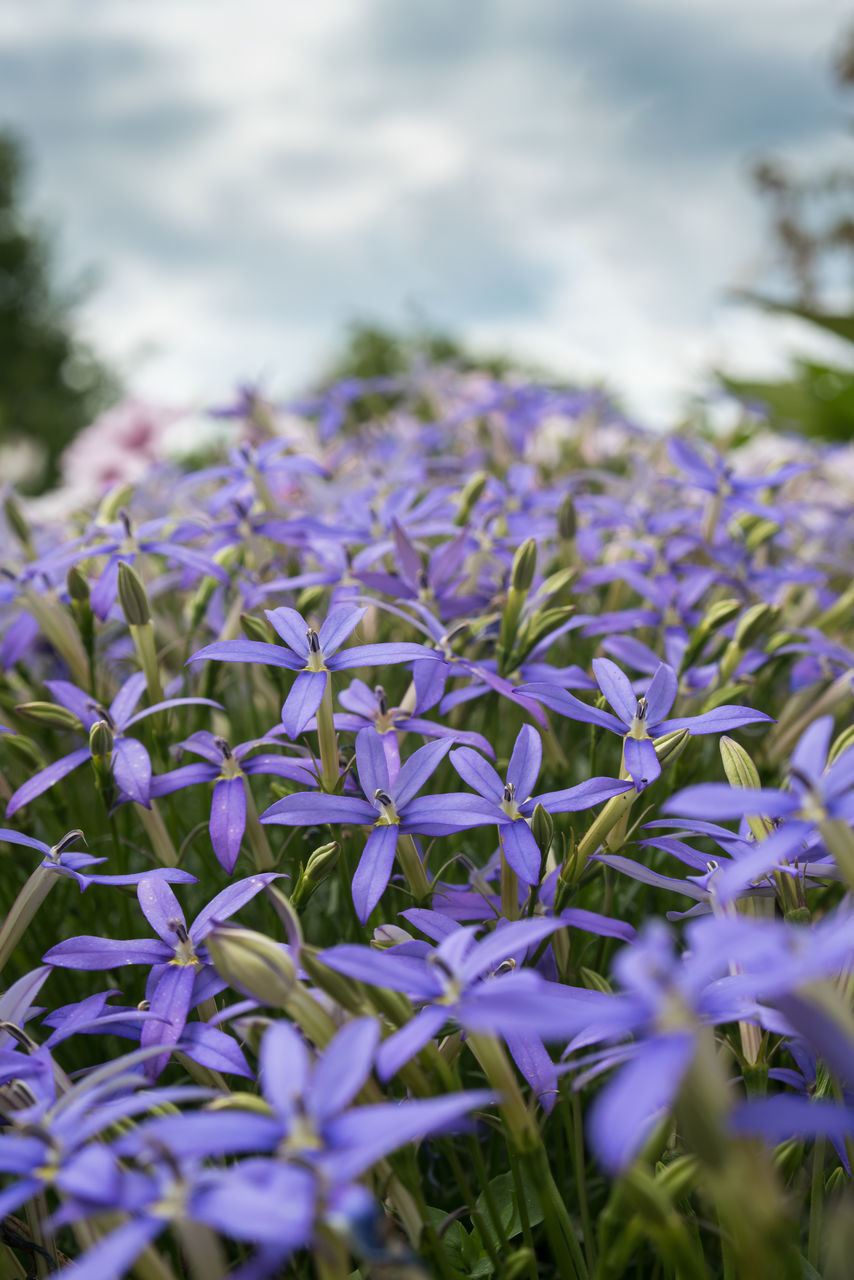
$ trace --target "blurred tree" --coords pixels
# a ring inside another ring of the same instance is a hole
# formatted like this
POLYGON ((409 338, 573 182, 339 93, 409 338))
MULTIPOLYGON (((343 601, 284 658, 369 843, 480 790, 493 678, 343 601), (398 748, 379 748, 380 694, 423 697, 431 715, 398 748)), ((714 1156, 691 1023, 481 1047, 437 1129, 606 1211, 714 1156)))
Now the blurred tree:
MULTIPOLYGON (((847 440, 854 437, 854 168, 839 168, 804 177, 794 175, 780 160, 765 158, 753 168, 753 181, 769 209, 774 256, 773 271, 783 279, 787 297, 775 298, 762 293, 742 291, 735 296, 768 312, 796 317, 851 344, 851 364, 796 358, 788 378, 773 382, 718 376, 724 387, 747 402, 763 405, 773 422, 782 426, 796 425, 806 433, 826 440, 847 440)), ((845 36, 833 59, 834 76, 841 90, 854 89, 854 27, 845 36)))
POLYGON ((20 143, 10 134, 0 131, 0 444, 35 444, 42 459, 39 472, 21 486, 34 493, 50 486, 57 480, 59 455, 72 438, 118 397, 119 381, 73 333, 73 314, 88 290, 80 287, 62 293, 53 286, 50 246, 43 230, 23 215, 22 206, 23 155, 20 143))

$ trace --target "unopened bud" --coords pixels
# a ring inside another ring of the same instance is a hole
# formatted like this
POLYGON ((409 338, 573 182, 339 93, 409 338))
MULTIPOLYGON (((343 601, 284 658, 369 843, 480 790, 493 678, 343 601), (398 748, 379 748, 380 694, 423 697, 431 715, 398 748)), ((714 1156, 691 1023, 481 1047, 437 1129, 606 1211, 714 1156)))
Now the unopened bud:
POLYGON ((727 736, 723 736, 720 740, 719 748, 725 772, 730 785, 737 788, 754 789, 760 788, 761 784, 758 772, 755 765, 747 751, 739 744, 727 736))
POLYGON ((114 744, 114 736, 107 722, 103 720, 99 720, 92 725, 89 734, 89 740, 90 752, 93 758, 100 758, 104 759, 110 757, 114 744))
POLYGON ((663 768, 666 764, 673 763, 685 749, 691 736, 689 729, 683 728, 663 735, 655 740, 653 745, 658 759, 663 768))
POLYGON ((608 979, 596 971, 582 965, 579 969, 579 975, 583 985, 586 989, 598 991, 609 995, 613 993, 613 989, 608 979))
POLYGON ((32 552, 31 533, 29 525, 25 519, 18 503, 12 494, 8 494, 4 500, 3 505, 4 514, 10 528, 26 551, 32 552))
POLYGON ((292 997, 297 983, 296 968, 287 948, 261 933, 225 922, 214 925, 205 938, 205 943, 216 970, 230 986, 266 1005, 282 1009, 286 1008, 292 997))
POLYGON ((363 990, 360 985, 326 966, 312 948, 304 948, 300 956, 301 965, 313 985, 331 997, 337 1004, 353 1013, 360 1015, 365 1012, 365 999, 363 990))
POLYGON ((13 755, 17 755, 23 764, 30 770, 39 770, 45 767, 47 763, 35 742, 24 734, 3 734, 4 748, 11 751, 13 755))
POLYGON ((849 726, 838 735, 831 747, 828 756, 828 768, 832 765, 838 757, 851 747, 854 746, 854 726, 849 726))
POLYGON ((741 609, 741 602, 736 598, 726 598, 715 602, 709 607, 699 625, 705 634, 709 634, 723 626, 737 617, 741 609))
POLYGON ((470 514, 483 492, 489 477, 486 472, 478 471, 466 483, 459 496, 457 513, 455 519, 455 525, 460 526, 465 524, 470 514))
POLYGON ((315 849, 301 872, 291 898, 294 907, 299 910, 307 903, 317 887, 332 875, 338 863, 341 846, 336 842, 331 842, 315 849))
POLYGON ((130 484, 124 484, 115 487, 106 494, 100 503, 97 513, 97 519, 99 523, 112 523, 116 518, 119 512, 133 497, 134 489, 130 484))
POLYGON ((118 569, 118 600, 129 626, 145 626, 151 619, 151 612, 146 590, 142 580, 132 566, 125 562, 120 562, 118 569))
POLYGON ((562 540, 571 541, 575 538, 577 530, 577 518, 574 500, 572 494, 567 494, 560 504, 557 515, 557 521, 558 535, 562 540))
POLYGON ((323 613, 326 590, 325 586, 308 586, 300 593, 297 599, 297 610, 303 617, 307 617, 313 613, 323 613))
POLYGON ((78 566, 72 566, 68 572, 66 580, 68 593, 71 600, 78 604, 88 604, 90 597, 90 589, 86 578, 78 566))
POLYGON ((273 633, 267 622, 250 614, 241 613, 240 618, 240 624, 245 636, 252 641, 270 643, 273 639, 273 633))
POLYGON ((547 856, 554 838, 554 823, 551 816, 540 803, 536 803, 531 821, 531 831, 543 858, 547 856))
POLYGON ((535 539, 532 537, 525 540, 518 548, 514 556, 511 572, 511 586, 515 591, 526 592, 530 589, 536 571, 537 553, 537 545, 535 539))
POLYGON ((57 704, 39 701, 29 702, 15 706, 16 713, 27 719, 37 722, 50 728, 66 730, 80 730, 81 723, 78 717, 70 710, 57 704))
POLYGON ((779 613, 779 608, 763 603, 759 603, 751 607, 743 614, 738 623, 735 630, 734 640, 739 649, 745 650, 752 644, 765 632, 770 629, 779 613))

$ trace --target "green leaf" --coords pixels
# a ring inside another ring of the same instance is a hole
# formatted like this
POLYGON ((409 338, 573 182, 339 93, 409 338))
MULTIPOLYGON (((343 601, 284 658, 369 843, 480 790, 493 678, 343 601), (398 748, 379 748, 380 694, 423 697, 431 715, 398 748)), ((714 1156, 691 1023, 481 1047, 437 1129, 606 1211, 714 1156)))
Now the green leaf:
MULTIPOLYGON (((489 1187, 506 1236, 511 1239, 522 1232, 522 1224, 518 1206, 514 1179, 512 1173, 508 1172, 498 1176, 490 1181, 489 1187)), ((537 1190, 525 1172, 521 1171, 520 1176, 529 1223, 534 1227, 544 1219, 537 1190)), ((493 1228, 485 1193, 478 1196, 477 1207, 482 1216, 480 1222, 483 1230, 489 1231, 491 1241, 497 1246, 499 1242, 493 1228)))

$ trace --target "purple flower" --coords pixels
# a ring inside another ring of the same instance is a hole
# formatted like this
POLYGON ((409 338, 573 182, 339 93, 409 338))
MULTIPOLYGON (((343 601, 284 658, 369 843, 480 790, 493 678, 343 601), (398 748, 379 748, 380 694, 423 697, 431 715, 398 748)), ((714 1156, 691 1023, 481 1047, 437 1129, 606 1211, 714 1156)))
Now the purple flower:
POLYGON ((755 845, 750 853, 720 871, 715 890, 723 903, 729 901, 751 884, 763 879, 773 870, 790 862, 793 856, 801 851, 816 828, 826 822, 840 821, 849 825, 854 819, 854 747, 846 748, 828 768, 827 759, 834 728, 833 716, 827 715, 815 720, 802 735, 792 753, 789 768, 789 790, 740 788, 718 783, 702 784, 687 788, 669 798, 661 811, 689 818, 723 819, 760 814, 781 822, 780 827, 755 845))
POLYGON ((625 769, 639 791, 660 776, 661 768, 654 749, 653 739, 672 731, 687 728, 692 736, 725 731, 761 721, 771 722, 772 718, 764 713, 732 705, 722 705, 708 712, 694 716, 665 719, 677 695, 678 683, 676 672, 664 662, 659 665, 643 697, 637 697, 628 678, 617 665, 608 659, 593 659, 593 670, 600 688, 617 715, 586 705, 569 692, 545 683, 537 683, 520 686, 520 692, 541 702, 561 715, 605 728, 623 737, 625 769))
POLYGON ((394 781, 390 781, 388 764, 380 736, 370 727, 357 734, 356 756, 359 778, 365 799, 338 795, 298 793, 277 801, 260 816, 262 822, 291 826, 314 825, 321 822, 344 822, 372 826, 352 882, 353 901, 360 920, 364 924, 388 884, 400 833, 413 833, 436 836, 454 833, 495 820, 492 811, 478 798, 463 792, 418 798, 417 793, 452 747, 451 740, 434 741, 417 750, 402 766, 394 781))
POLYGON ((294 739, 317 712, 323 697, 329 672, 364 666, 406 662, 427 657, 430 651, 415 643, 390 643, 355 646, 341 653, 336 652, 361 620, 368 609, 343 607, 332 610, 317 633, 296 610, 283 606, 266 614, 284 645, 242 640, 218 642, 205 647, 190 658, 189 662, 207 659, 251 663, 263 663, 299 672, 282 709, 282 721, 289 736, 294 739))
MULTIPOLYGON (((230 575, 220 565, 200 551, 185 545, 183 539, 198 536, 202 530, 200 526, 188 521, 176 528, 174 519, 164 518, 146 521, 134 531, 128 513, 121 511, 119 520, 106 528, 96 524, 92 536, 78 539, 78 545, 45 556, 43 563, 48 570, 67 569, 75 563, 105 554, 110 557, 91 593, 91 604, 96 616, 103 620, 116 600, 120 562, 132 565, 138 553, 155 554, 193 570, 198 575, 211 576, 227 587, 230 575), (164 529, 169 531, 167 539, 159 536, 164 529)), ((30 567, 31 571, 41 571, 41 562, 30 567)))
POLYGON ((418 733, 427 738, 450 738, 455 744, 471 746, 494 759, 494 751, 488 740, 479 733, 455 729, 421 717, 417 702, 413 712, 389 706, 382 685, 377 685, 373 691, 362 680, 354 679, 348 688, 339 693, 338 699, 346 712, 334 714, 334 728, 358 732, 365 727, 373 727, 380 735, 388 758, 390 775, 393 779, 400 768, 398 733, 411 732, 418 733))
POLYGON ((450 752, 450 761, 463 779, 493 807, 493 821, 498 824, 503 852, 508 864, 528 884, 537 884, 540 878, 541 853, 527 822, 539 802, 550 813, 573 812, 591 807, 631 788, 631 782, 597 777, 571 788, 532 796, 531 792, 539 774, 542 756, 541 738, 533 727, 525 724, 518 734, 507 770, 506 781, 502 780, 494 768, 467 746, 450 752))
POLYGON ((493 1094, 483 1090, 412 1101, 353 1105, 366 1086, 372 1070, 380 1033, 379 1023, 369 1017, 346 1022, 313 1063, 305 1042, 291 1025, 282 1021, 272 1024, 265 1033, 260 1052, 260 1083, 269 1110, 263 1112, 229 1109, 152 1120, 116 1144, 121 1154, 132 1154, 151 1141, 166 1146, 177 1159, 195 1159, 215 1155, 278 1150, 287 1159, 314 1168, 329 1188, 341 1187, 361 1175, 393 1150, 459 1123, 468 1112, 493 1100, 493 1094))
MULTIPOLYGON (((151 761, 145 746, 137 738, 125 736, 127 730, 145 718, 164 710, 183 705, 207 705, 222 711, 220 704, 208 698, 196 697, 169 698, 131 714, 146 687, 146 678, 143 672, 137 672, 126 680, 107 709, 95 703, 85 691, 66 681, 47 681, 46 685, 57 703, 73 713, 87 732, 100 719, 107 723, 113 735, 114 745, 111 760, 113 776, 123 795, 147 807, 151 804, 149 790, 152 771, 151 761)), ((88 746, 75 750, 36 773, 14 792, 7 805, 6 816, 10 816, 92 757, 88 746)))
MULTIPOLYGON (((161 877, 145 876, 138 885, 138 899, 143 912, 159 939, 110 940, 91 936, 74 937, 58 944, 46 953, 43 962, 59 967, 81 970, 105 970, 128 964, 149 964, 153 966, 145 989, 150 1012, 157 1018, 146 1022, 141 1033, 141 1045, 176 1043, 184 1028, 190 1008, 225 987, 210 963, 203 941, 215 922, 226 919, 248 902, 269 883, 280 877, 277 873, 262 873, 236 882, 219 893, 202 911, 188 928, 181 908, 173 892, 161 877)), ((153 1080, 161 1072, 169 1056, 168 1052, 146 1063, 146 1072, 153 1080)))
POLYGON ((435 949, 418 941, 380 950, 345 943, 320 953, 324 963, 335 971, 369 984, 403 992, 422 1006, 411 1021, 383 1042, 378 1054, 378 1072, 387 1080, 427 1044, 450 1018, 472 1032, 516 1036, 520 1045, 531 1037, 566 1040, 588 1024, 588 1005, 599 1005, 602 992, 574 992, 544 979, 533 970, 520 971, 517 966, 528 950, 568 923, 555 918, 523 920, 505 924, 476 943, 477 930, 447 922, 446 934, 435 949))
POLYGON ((149 792, 154 799, 200 783, 214 782, 209 827, 212 845, 218 860, 229 875, 233 872, 246 828, 248 774, 272 774, 310 785, 317 780, 306 762, 269 754, 246 758, 248 753, 263 743, 264 739, 248 741, 231 748, 225 740, 206 731, 198 731, 177 746, 203 757, 206 763, 196 763, 180 767, 167 774, 153 777, 149 792))
POLYGON ((84 873, 83 868, 106 863, 108 859, 73 850, 70 845, 82 838, 82 831, 71 832, 56 845, 51 847, 44 842, 10 829, 0 829, 0 840, 35 849, 44 855, 39 869, 76 880, 81 892, 93 884, 136 886, 144 876, 154 876, 171 883, 187 883, 196 882, 196 877, 182 869, 169 867, 150 869, 142 872, 110 875, 84 873))

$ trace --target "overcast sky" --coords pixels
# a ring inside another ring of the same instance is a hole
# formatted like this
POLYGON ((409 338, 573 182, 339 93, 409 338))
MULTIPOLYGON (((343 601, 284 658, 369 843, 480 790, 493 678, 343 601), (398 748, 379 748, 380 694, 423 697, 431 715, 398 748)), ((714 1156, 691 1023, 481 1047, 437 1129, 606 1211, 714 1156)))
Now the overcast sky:
POLYGON ((272 392, 292 392, 316 373, 356 316, 401 324, 415 311, 483 348, 507 347, 569 376, 607 378, 644 416, 665 419, 710 365, 767 370, 796 335, 723 301, 727 286, 755 283, 768 261, 761 208, 746 178, 749 161, 770 152, 806 169, 846 155, 845 106, 830 80, 829 52, 854 15, 843 0, 183 0, 6 0, 0 11, 0 124, 16 128, 30 149, 29 203, 56 229, 58 260, 65 278, 94 265, 101 283, 81 316, 98 348, 128 371, 133 388, 162 402, 217 398, 239 379, 261 379, 272 392))

